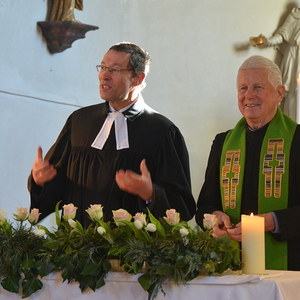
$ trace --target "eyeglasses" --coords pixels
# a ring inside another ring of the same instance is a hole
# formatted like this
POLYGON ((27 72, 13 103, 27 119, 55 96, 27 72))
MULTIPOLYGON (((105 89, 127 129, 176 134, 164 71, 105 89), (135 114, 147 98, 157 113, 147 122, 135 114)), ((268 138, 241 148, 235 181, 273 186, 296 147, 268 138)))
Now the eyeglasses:
POLYGON ((133 69, 125 69, 112 67, 108 67, 103 65, 96 65, 96 68, 97 72, 103 72, 107 70, 112 74, 119 74, 123 71, 130 71, 133 69))

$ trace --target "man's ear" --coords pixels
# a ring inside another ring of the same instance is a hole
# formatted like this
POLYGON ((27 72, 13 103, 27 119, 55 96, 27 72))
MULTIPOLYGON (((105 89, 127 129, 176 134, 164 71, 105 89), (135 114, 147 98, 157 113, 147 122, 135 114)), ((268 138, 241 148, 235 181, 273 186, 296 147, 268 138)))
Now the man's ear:
POLYGON ((135 78, 134 85, 137 86, 141 84, 142 84, 142 83, 144 80, 146 76, 144 72, 141 72, 135 76, 135 78))
POLYGON ((281 102, 284 97, 285 93, 285 86, 283 85, 279 85, 277 88, 278 97, 279 101, 277 102, 281 102))

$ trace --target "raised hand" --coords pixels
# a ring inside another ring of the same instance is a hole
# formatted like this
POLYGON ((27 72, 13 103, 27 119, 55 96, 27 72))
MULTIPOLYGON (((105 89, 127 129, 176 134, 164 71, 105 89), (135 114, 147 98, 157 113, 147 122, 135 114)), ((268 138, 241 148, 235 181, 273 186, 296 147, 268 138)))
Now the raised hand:
POLYGON ((45 161, 43 158, 43 152, 41 147, 38 147, 37 152, 36 158, 33 165, 32 171, 32 175, 34 180, 37 185, 43 186, 46 182, 50 181, 56 176, 57 172, 54 166, 49 163, 49 161, 45 161))
POLYGON ((130 170, 120 170, 116 172, 115 179, 120 189, 132 194, 137 195, 144 200, 148 200, 152 198, 153 190, 152 182, 150 173, 146 165, 145 159, 143 159, 140 166, 141 175, 134 172, 130 170))

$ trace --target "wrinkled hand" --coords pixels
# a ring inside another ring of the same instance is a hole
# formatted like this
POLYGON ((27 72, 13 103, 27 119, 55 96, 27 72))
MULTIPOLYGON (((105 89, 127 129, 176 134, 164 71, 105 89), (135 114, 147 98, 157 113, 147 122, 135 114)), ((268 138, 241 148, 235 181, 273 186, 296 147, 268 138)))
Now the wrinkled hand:
POLYGON ((272 214, 271 213, 268 213, 264 214, 260 214, 257 216, 264 217, 265 221, 264 224, 265 222, 265 231, 271 231, 275 230, 275 222, 272 214))
POLYGON ((239 223, 233 228, 230 218, 228 215, 221 211, 214 211, 213 214, 217 216, 218 222, 215 226, 213 230, 213 237, 217 237, 221 235, 226 235, 229 233, 232 239, 234 239, 238 241, 241 241, 241 223, 239 223))
POLYGON ((46 182, 50 181, 56 176, 57 172, 53 165, 50 164, 49 161, 45 161, 43 158, 43 154, 41 146, 40 148, 39 146, 37 150, 37 154, 32 170, 32 175, 34 180, 37 185, 43 186, 46 182))
POLYGON ((242 238, 241 225, 241 223, 239 223, 235 225, 236 226, 232 228, 228 228, 227 231, 230 235, 231 239, 237 240, 237 241, 241 242, 242 238))
POLYGON ((144 200, 148 200, 152 198, 153 192, 153 187, 150 173, 146 165, 145 159, 143 159, 140 166, 141 175, 134 172, 130 170, 120 170, 116 172, 115 179, 120 189, 124 191, 138 196, 144 200))
POLYGON ((231 220, 230 222, 230 218, 228 215, 221 211, 214 211, 213 214, 217 216, 218 221, 213 230, 213 236, 217 237, 221 235, 225 235, 228 234, 227 229, 232 227, 231 220))
MULTIPOLYGON (((267 213, 265 214, 261 214, 257 216, 264 217, 265 221, 265 231, 271 231, 275 230, 275 222, 272 214, 271 213, 267 213)), ((236 228, 228 228, 227 231, 230 235, 232 239, 236 240, 241 242, 242 238, 241 227, 241 223, 239 223, 234 227, 236 228)))

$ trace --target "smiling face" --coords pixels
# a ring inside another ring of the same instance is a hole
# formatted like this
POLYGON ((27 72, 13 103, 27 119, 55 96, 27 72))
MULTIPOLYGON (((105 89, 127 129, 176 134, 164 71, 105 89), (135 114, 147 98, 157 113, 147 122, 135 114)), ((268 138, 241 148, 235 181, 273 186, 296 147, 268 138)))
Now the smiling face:
MULTIPOLYGON (((124 70, 118 73, 116 72, 112 73, 107 69, 99 72, 98 77, 100 84, 100 97, 105 100, 110 102, 114 109, 119 110, 128 105, 132 102, 137 98, 138 94, 136 87, 140 84, 140 77, 142 77, 143 73, 139 74, 132 78, 132 70, 124 70)), ((130 54, 126 52, 122 52, 113 50, 109 50, 104 56, 101 65, 112 68, 121 69, 130 69, 129 62, 130 54)))
POLYGON ((250 69, 239 70, 237 81, 238 97, 238 106, 240 111, 245 118, 248 124, 251 128, 256 130, 271 121, 274 116, 275 116, 278 105, 283 99, 285 89, 283 85, 280 85, 275 89, 268 79, 268 71, 260 68, 254 68, 250 69))

